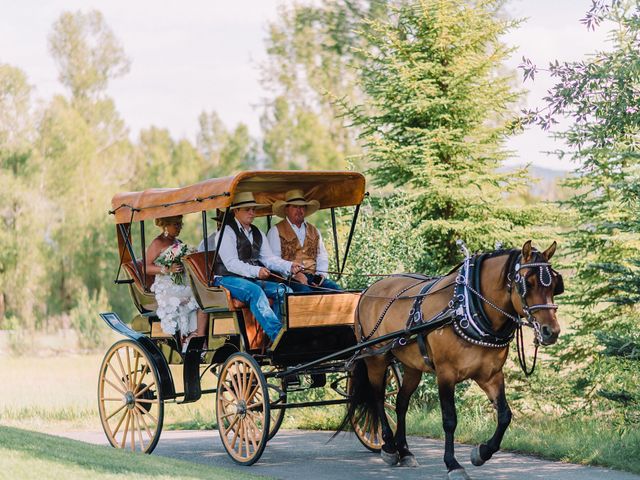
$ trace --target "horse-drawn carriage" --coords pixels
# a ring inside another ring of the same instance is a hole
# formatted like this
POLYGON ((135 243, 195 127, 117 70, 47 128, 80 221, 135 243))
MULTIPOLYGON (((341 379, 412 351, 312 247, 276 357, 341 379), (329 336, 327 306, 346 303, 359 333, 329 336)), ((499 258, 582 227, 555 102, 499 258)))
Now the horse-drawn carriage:
MULTIPOLYGON (((524 324, 534 328, 538 344, 554 343, 559 332, 552 295, 562 293, 562 279, 549 263, 556 244, 540 253, 527 242, 523 248, 472 256, 467 252, 465 261, 442 278, 411 274, 388 276, 363 292, 326 290, 307 293, 286 293, 282 299, 282 330, 271 344, 247 306, 232 298, 226 289, 214 285, 213 269, 223 236, 219 234, 216 245, 209 245, 207 217, 214 211, 221 226, 229 216, 234 194, 252 191, 258 203, 271 205, 292 189, 299 189, 331 213, 336 273, 343 272, 365 190, 364 176, 353 172, 253 171, 175 189, 158 189, 119 194, 112 199, 121 262, 115 282, 127 284, 139 314, 127 325, 114 313, 100 314, 108 325, 127 338, 116 342, 106 353, 100 370, 98 394, 100 418, 109 442, 116 448, 151 453, 160 439, 166 402, 185 403, 198 401, 203 394, 215 394, 217 427, 226 452, 235 462, 249 466, 259 459, 269 439, 277 433, 287 409, 350 403, 347 420, 364 447, 380 452, 387 463, 416 464, 404 439, 406 407, 423 371, 437 374, 447 440, 445 458, 450 478, 468 478, 453 456, 453 431, 455 424, 454 385, 468 377, 478 382, 498 410, 498 428, 493 438, 473 451, 472 462, 480 466, 496 451, 511 417, 504 396, 502 369, 510 341, 524 324), (183 353, 179 337, 162 332, 156 312, 156 298, 150 290, 154 278, 146 270, 144 221, 178 215, 198 213, 202 216, 203 251, 185 256, 183 263, 198 305, 209 317, 207 336, 191 340, 183 353), (346 247, 340 260, 335 208, 355 207, 346 247), (329 400, 290 402, 287 393, 314 388, 330 388, 336 393, 329 400), (209 373, 218 377, 215 388, 201 389, 201 379, 209 373), (173 378, 181 369, 183 388, 179 392, 173 378), (134 235, 139 236, 140 248, 136 254, 134 235), (409 380, 402 382, 400 364, 409 380), (398 401, 396 437, 395 405, 398 401), (127 278, 119 279, 121 269, 127 278)), ((256 211, 270 223, 271 209, 265 206, 256 211)))
MULTIPOLYGON (((99 386, 99 411, 106 435, 114 447, 150 453, 157 444, 162 428, 165 402, 187 403, 197 401, 204 394, 216 393, 217 423, 223 445, 237 463, 251 464, 259 459, 268 440, 275 435, 288 408, 346 403, 346 374, 343 364, 355 342, 353 313, 359 298, 359 292, 326 290, 312 293, 292 293, 284 296, 283 330, 268 349, 268 339, 247 306, 232 298, 226 289, 213 286, 213 266, 220 243, 209 246, 207 218, 213 210, 226 217, 234 194, 245 191, 253 192, 259 202, 270 205, 292 188, 302 189, 324 209, 330 209, 334 228, 335 263, 340 266, 334 209, 339 207, 356 206, 351 230, 341 265, 343 269, 360 205, 365 196, 365 180, 361 174, 350 172, 285 172, 259 171, 242 173, 232 177, 208 180, 188 187, 118 194, 112 200, 117 229, 121 269, 127 278, 116 282, 127 284, 139 315, 126 325, 113 313, 101 314, 107 324, 127 338, 116 343, 107 352, 100 371, 99 386), (184 354, 177 337, 163 332, 156 314, 156 299, 150 288, 154 277, 146 272, 144 223, 156 217, 201 213, 206 250, 185 256, 184 267, 199 307, 210 315, 206 350, 202 349, 202 341, 192 341, 184 354), (294 404, 287 402, 287 392, 324 387, 329 373, 341 373, 342 381, 331 383, 338 399, 294 404), (208 371, 218 376, 217 388, 201 390, 201 379, 208 371), (173 380, 176 369, 180 369, 185 383, 179 392, 173 380), (133 237, 138 235, 141 247, 137 255, 133 237), (132 227, 139 223, 139 233, 132 227)), ((355 431, 361 441, 371 449, 380 449, 380 434, 364 421, 355 431)), ((271 208, 261 208, 256 214, 271 217, 271 208)))

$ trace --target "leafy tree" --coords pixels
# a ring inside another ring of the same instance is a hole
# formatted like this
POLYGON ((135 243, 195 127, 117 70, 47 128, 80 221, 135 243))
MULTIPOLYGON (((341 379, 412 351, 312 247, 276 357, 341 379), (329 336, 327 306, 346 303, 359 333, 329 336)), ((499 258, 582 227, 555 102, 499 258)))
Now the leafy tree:
POLYGON ((499 40, 501 36, 517 25, 518 21, 502 20, 498 14, 504 1, 493 0, 465 3, 452 0, 425 0, 392 8, 385 20, 366 20, 360 32, 366 43, 362 73, 362 87, 370 104, 349 108, 349 114, 356 126, 361 129, 367 163, 373 166, 370 171, 376 186, 394 188, 405 197, 401 203, 407 211, 400 214, 412 219, 403 227, 407 236, 417 237, 422 248, 419 261, 413 266, 416 270, 434 272, 449 268, 459 260, 459 253, 454 241, 459 238, 466 240, 472 250, 492 248, 497 241, 513 244, 530 235, 530 226, 540 222, 546 209, 506 199, 508 195, 523 189, 527 178, 525 170, 501 173, 496 170, 510 153, 504 149, 504 140, 511 133, 514 117, 513 106, 521 94, 512 88, 513 76, 505 72, 501 63, 512 51, 499 40))
POLYGON ((74 99, 94 99, 103 96, 109 81, 127 73, 129 69, 130 64, 121 45, 99 11, 93 10, 87 13, 79 12, 64 12, 55 23, 49 39, 50 50, 59 68, 59 78, 62 84, 69 88, 74 99))
MULTIPOLYGON (((557 134, 568 145, 563 153, 578 165, 567 183, 577 193, 564 203, 564 208, 577 212, 575 225, 566 236, 571 253, 570 266, 576 272, 572 276, 570 301, 574 307, 573 332, 561 346, 560 359, 573 364, 569 378, 579 399, 585 397, 590 408, 598 406, 602 397, 615 401, 621 407, 618 411, 625 420, 639 421, 640 386, 637 325, 640 318, 638 306, 640 286, 640 231, 637 212, 640 206, 638 186, 640 178, 640 52, 638 40, 640 33, 640 5, 634 1, 594 1, 584 21, 588 28, 596 28, 604 19, 612 23, 610 50, 596 52, 586 60, 575 62, 554 62, 549 65, 549 74, 557 81, 548 96, 545 107, 529 113, 530 120, 548 129, 562 116, 570 117, 571 124, 568 129, 557 134)), ((523 65, 526 78, 533 78, 539 69, 530 61, 526 59, 523 65)))
POLYGON ((203 172, 203 177, 217 177, 229 175, 244 170, 256 168, 258 163, 258 149, 257 142, 251 137, 247 125, 239 123, 233 131, 229 131, 217 114, 213 112, 209 113, 202 112, 199 118, 200 129, 197 136, 197 149, 207 162, 203 172))
POLYGON ((357 131, 345 128, 346 123, 336 99, 345 98, 362 99, 362 93, 357 82, 357 67, 361 57, 359 48, 364 39, 353 31, 362 18, 381 16, 386 9, 386 3, 378 0, 333 0, 318 4, 295 4, 289 7, 282 7, 279 20, 270 25, 267 43, 268 62, 263 66, 263 84, 272 96, 261 119, 264 139, 263 149, 267 158, 267 167, 276 168, 345 169, 359 151, 356 139, 357 131))
POLYGON ((36 134, 37 114, 32 110, 32 90, 24 71, 3 63, 0 67, 0 186, 0 246, 0 329, 3 325, 5 316, 14 317, 20 328, 33 328, 36 324, 36 318, 45 305, 37 303, 38 293, 44 276, 43 259, 41 255, 41 247, 44 239, 41 233, 45 228, 45 221, 48 211, 48 205, 38 187, 37 170, 34 165, 32 144, 36 134))
POLYGON ((91 295, 106 285, 110 299, 120 306, 122 295, 112 286, 113 253, 104 246, 114 244, 114 227, 105 213, 109 208, 111 195, 125 186, 132 178, 132 149, 124 123, 120 118, 113 102, 105 93, 109 80, 127 72, 129 64, 119 43, 99 12, 86 12, 64 12, 54 24, 49 40, 50 50, 59 68, 60 81, 69 89, 69 97, 57 96, 45 107, 37 141, 37 161, 43 192, 57 205, 49 219, 49 230, 46 254, 48 258, 49 304, 51 313, 67 312, 76 305, 81 287, 86 285, 91 295))

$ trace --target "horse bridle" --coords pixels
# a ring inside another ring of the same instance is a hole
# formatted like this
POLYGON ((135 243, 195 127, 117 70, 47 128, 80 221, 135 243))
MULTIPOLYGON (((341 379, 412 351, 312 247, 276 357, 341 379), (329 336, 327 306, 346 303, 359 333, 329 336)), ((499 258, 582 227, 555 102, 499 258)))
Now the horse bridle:
POLYGON ((527 290, 527 280, 534 272, 522 276, 521 271, 526 268, 533 269, 538 269, 538 278, 542 286, 547 287, 551 286, 555 277, 556 279, 556 285, 553 292, 553 296, 562 294, 564 291, 564 286, 561 274, 551 268, 551 264, 546 261, 538 261, 527 263, 521 263, 523 259, 520 253, 515 263, 513 271, 509 273, 507 287, 509 293, 511 293, 513 284, 515 284, 526 319, 525 321, 518 316, 517 324, 532 327, 535 333, 535 341, 541 344, 542 340, 541 328, 539 322, 535 319, 534 312, 541 310, 558 310, 558 305, 554 303, 549 303, 528 305, 526 300, 527 290))

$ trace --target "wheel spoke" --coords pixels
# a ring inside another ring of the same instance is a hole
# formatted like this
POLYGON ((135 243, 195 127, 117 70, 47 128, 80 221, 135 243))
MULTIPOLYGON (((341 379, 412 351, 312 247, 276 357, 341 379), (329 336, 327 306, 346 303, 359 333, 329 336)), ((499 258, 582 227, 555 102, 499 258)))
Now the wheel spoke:
MULTIPOLYGON (((250 368, 249 374, 247 378, 245 390, 245 392, 250 392, 252 381, 255 377, 255 373, 252 368, 251 370, 250 368)), ((249 402, 252 396, 256 394, 254 392, 247 394, 246 401, 249 402)), ((257 382, 255 383, 257 383, 256 387, 260 384, 257 382)))
MULTIPOLYGON (((127 385, 124 381, 122 376, 119 376, 115 369, 112 365, 110 361, 107 365, 115 377, 125 390, 118 390, 123 393, 127 391, 128 390, 128 386, 127 385)), ((105 381, 109 381, 107 379, 106 371, 105 374, 105 381)), ((116 388, 113 384, 114 383, 109 382, 109 383, 116 388)))
POLYGON ((124 404, 121 406, 107 417, 105 420, 107 421, 109 420, 123 409, 126 407, 126 404, 122 403, 124 404))
POLYGON ((128 432, 130 417, 130 412, 128 409, 126 412, 126 418, 124 431, 121 444, 120 443, 120 448, 124 448, 124 444, 125 445, 128 432))
POLYGON ((145 447, 145 446, 142 434, 142 428, 140 420, 141 416, 141 415, 138 411, 134 409, 137 428, 139 444, 140 444, 140 451, 144 453, 145 447))
POLYGON ((152 382, 139 392, 135 393, 135 397, 138 397, 155 385, 155 382, 152 382))
POLYGON ((132 452, 135 451, 135 430, 134 419, 135 415, 132 410, 130 414, 130 421, 131 425, 130 432, 131 448, 132 452))
POLYGON ((249 439, 253 445, 254 451, 257 450, 258 446, 255 436, 260 434, 261 429, 259 429, 253 420, 248 416, 247 415, 246 419, 250 425, 251 429, 249 439))
POLYGON ((126 393, 126 391, 121 389, 123 388, 116 385, 108 379, 105 376, 104 381, 106 382, 123 395, 127 394, 126 393))
POLYGON ((133 372, 133 379, 132 386, 134 391, 136 390, 137 382, 138 367, 139 363, 140 355, 138 351, 134 349, 134 354, 135 360, 133 372))
POLYGON ((123 398, 121 397, 100 397, 99 400, 102 401, 116 401, 123 402, 123 398))
MULTIPOLYGON (((247 397, 246 400, 248 403, 253 398, 260 389, 260 384, 258 383, 251 391, 247 397)), ((260 401, 262 401, 261 399, 260 401)))
MULTIPOLYGON (((124 377, 125 379, 127 376, 127 374, 125 372, 124 366, 121 359, 120 354, 120 350, 116 350, 114 353, 114 357, 115 355, 116 357, 122 373, 122 380, 124 384, 124 377)), ((123 385, 125 385, 126 388, 126 384, 123 385)))
POLYGON ((123 421, 127 416, 127 410, 125 410, 116 427, 112 433, 114 440, 117 433, 123 422, 123 421))
POLYGON ((238 367, 239 375, 237 379, 237 384, 239 389, 238 392, 238 396, 243 399, 245 398, 246 392, 244 387, 245 381, 245 364, 243 363, 239 363, 238 367))
POLYGON ((138 393, 136 391, 143 382, 143 380, 146 374, 151 371, 148 365, 149 364, 144 364, 144 366, 140 377, 140 381, 134 390, 134 394, 138 393))
POLYGON ((229 429, 234 432, 233 438, 231 443, 231 447, 234 451, 235 449, 236 441, 237 441, 242 423, 239 416, 236 418, 232 424, 234 425, 239 422, 238 428, 234 429, 233 430, 230 425, 229 429))
POLYGON ((136 403, 156 404, 160 403, 159 402, 159 399, 135 399, 136 403))
POLYGON ((140 416, 140 420, 141 420, 150 439, 154 438, 153 437, 152 433, 149 428, 144 417, 146 413, 141 410, 139 406, 136 405, 135 407, 138 412, 139 412, 140 416))
POLYGON ((228 376, 231 383, 231 387, 229 390, 237 400, 241 394, 237 381, 236 377, 236 373, 234 373, 228 376))
POLYGON ((246 453, 246 457, 249 457, 249 443, 247 429, 247 422, 243 420, 242 425, 242 444, 244 444, 246 453))
POLYGON ((128 370, 128 374, 127 376, 129 384, 130 390, 134 390, 133 386, 132 377, 131 363, 130 358, 131 356, 129 351, 129 347, 127 345, 125 354, 126 356, 126 361, 128 370))

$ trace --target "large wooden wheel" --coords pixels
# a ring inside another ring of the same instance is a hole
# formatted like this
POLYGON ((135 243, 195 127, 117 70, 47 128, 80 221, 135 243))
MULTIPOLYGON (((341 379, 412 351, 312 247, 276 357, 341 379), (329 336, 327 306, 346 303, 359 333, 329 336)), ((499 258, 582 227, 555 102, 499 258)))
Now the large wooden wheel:
POLYGON ((270 421, 269 396, 267 384, 258 364, 252 357, 245 353, 235 353, 228 358, 221 369, 218 380, 216 414, 219 433, 224 447, 231 458, 237 463, 244 465, 251 465, 259 459, 263 452, 268 440, 270 421))
POLYGON ((162 430, 164 410, 164 403, 159 397, 159 386, 156 368, 145 351, 131 340, 121 340, 113 345, 104 357, 99 374, 98 391, 98 403, 101 422, 109 442, 114 448, 127 449, 136 452, 151 453, 157 444, 162 430))
MULTIPOLYGON (((359 441, 369 450, 376 453, 380 452, 383 441, 381 427, 379 423, 375 429, 371 416, 367 413, 359 418, 357 421, 352 420, 352 426, 359 441)), ((390 426, 395 433, 397 425, 397 420, 395 409, 397 395, 401 384, 401 373, 399 367, 395 364, 391 364, 387 370, 384 407, 390 426)), ((347 392, 351 390, 350 381, 347 392)))

